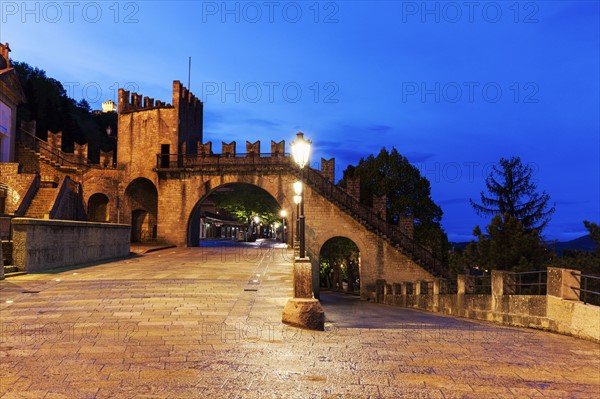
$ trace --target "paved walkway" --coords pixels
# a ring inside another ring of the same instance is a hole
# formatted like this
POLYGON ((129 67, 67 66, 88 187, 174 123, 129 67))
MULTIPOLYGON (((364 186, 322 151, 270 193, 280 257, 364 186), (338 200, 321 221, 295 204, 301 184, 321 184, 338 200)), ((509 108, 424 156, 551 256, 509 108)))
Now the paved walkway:
POLYGON ((596 398, 600 396, 600 346, 591 342, 539 331, 509 328, 363 302, 335 294, 322 295, 328 320, 325 332, 308 332, 280 324, 282 308, 292 292, 290 250, 236 247, 212 248, 168 249, 116 262, 47 274, 29 274, 0 282, 0 398, 12 398, 452 398, 596 398))

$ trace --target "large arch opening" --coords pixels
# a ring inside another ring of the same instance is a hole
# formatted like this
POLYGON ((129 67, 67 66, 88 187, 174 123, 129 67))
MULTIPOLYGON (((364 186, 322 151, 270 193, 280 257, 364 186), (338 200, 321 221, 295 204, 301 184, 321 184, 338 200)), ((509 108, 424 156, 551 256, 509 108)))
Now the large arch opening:
POLYGON ((88 204, 88 220, 95 222, 109 222, 109 197, 102 193, 96 193, 89 197, 88 204))
POLYGON ((125 190, 125 198, 128 204, 128 208, 131 212, 131 242, 146 242, 155 240, 157 236, 158 197, 158 192, 154 184, 149 180, 145 178, 139 178, 132 181, 125 190))
POLYGON ((360 251, 355 242, 348 238, 340 236, 329 238, 322 246, 319 253, 320 287, 331 290, 345 292, 355 294, 360 294, 360 280, 361 264, 360 251))
POLYGON ((262 242, 278 243, 285 242, 288 238, 289 221, 286 214, 282 216, 280 204, 270 193, 258 186, 247 183, 229 183, 217 187, 204 196, 194 207, 188 221, 187 245, 191 247, 231 245, 233 243, 262 242))

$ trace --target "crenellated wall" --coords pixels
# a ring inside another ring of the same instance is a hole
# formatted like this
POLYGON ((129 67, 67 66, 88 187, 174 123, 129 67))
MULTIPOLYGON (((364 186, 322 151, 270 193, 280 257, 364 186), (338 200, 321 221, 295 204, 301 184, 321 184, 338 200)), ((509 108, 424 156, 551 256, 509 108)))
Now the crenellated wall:
POLYGON ((202 141, 203 137, 203 103, 177 80, 173 81, 173 98, 172 103, 177 111, 179 123, 179 145, 185 142, 188 153, 192 154, 197 152, 196 146, 198 141, 202 141))

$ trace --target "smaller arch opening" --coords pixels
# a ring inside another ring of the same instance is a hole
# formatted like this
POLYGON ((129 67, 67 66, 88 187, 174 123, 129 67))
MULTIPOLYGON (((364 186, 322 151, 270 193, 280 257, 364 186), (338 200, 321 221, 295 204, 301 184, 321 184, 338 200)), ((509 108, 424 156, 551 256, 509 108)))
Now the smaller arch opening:
POLYGON ((360 295, 360 251, 355 242, 345 237, 338 236, 331 238, 324 243, 319 253, 320 279, 320 286, 325 289, 350 293, 360 295))
POLYGON ((88 204, 88 220, 96 222, 108 222, 110 218, 109 215, 109 197, 102 193, 96 193, 89 197, 88 204))

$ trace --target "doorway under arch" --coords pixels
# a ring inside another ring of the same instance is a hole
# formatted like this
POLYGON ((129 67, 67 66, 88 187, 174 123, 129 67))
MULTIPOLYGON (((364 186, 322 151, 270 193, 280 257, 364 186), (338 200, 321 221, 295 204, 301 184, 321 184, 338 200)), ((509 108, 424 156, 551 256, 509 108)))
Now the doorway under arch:
POLYGON ((360 282, 361 262, 359 246, 352 240, 342 236, 337 236, 329 239, 323 244, 320 250, 319 255, 320 286, 324 288, 333 290, 359 294, 360 292, 360 282))
POLYGON ((142 242, 155 240, 157 236, 158 196, 158 192, 154 184, 149 180, 145 178, 137 178, 130 183, 125 191, 125 197, 128 207, 131 212, 131 238, 132 242, 142 242))

